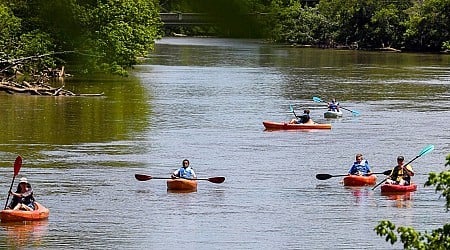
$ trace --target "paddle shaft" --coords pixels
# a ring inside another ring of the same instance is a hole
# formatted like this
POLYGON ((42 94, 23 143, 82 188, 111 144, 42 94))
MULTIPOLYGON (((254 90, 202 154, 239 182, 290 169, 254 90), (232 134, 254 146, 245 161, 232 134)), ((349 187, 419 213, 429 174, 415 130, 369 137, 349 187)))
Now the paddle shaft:
MULTIPOLYGON (((317 173, 316 178, 320 180, 325 180, 329 179, 333 177, 344 177, 349 175, 347 174, 336 175, 324 174, 318 174, 317 173)), ((370 175, 376 174, 378 174, 389 175, 391 171, 392 170, 386 170, 386 171, 378 173, 373 173, 370 175)), ((369 175, 367 175, 367 176, 371 176, 369 175)))
POLYGON ((20 155, 16 158, 14 165, 14 173, 12 181, 9 189, 7 198, 6 203, 4 209, 6 209, 9 200, 10 194, 11 193, 15 178, 18 174, 20 170, 22 163, 22 159, 20 155))
MULTIPOLYGON (((339 105, 338 106, 338 107, 348 111, 356 115, 360 113, 357 111, 351 110, 343 107, 339 105)), ((328 104, 328 103, 317 97, 313 97, 313 100, 316 102, 322 102, 328 104)))
MULTIPOLYGON (((143 174, 135 174, 135 178, 140 181, 145 181, 153 179, 174 179, 174 178, 168 177, 155 177, 143 174)), ((226 177, 216 177, 204 178, 190 179, 178 177, 179 178, 175 178, 176 179, 196 180, 206 180, 215 183, 220 183, 224 182, 225 178, 226 177)))

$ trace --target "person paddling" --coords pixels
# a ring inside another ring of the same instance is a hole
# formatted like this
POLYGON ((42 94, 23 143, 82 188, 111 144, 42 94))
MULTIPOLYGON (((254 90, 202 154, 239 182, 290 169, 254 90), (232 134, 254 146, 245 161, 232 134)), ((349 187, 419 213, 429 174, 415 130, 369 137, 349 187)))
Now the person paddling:
POLYGON ((348 175, 361 175, 365 176, 370 175, 372 174, 368 161, 363 159, 363 155, 360 153, 359 153, 355 156, 355 160, 356 160, 351 167, 348 172, 348 175))
POLYGON ((182 163, 182 167, 181 167, 172 173, 171 178, 173 179, 177 178, 192 179, 196 179, 197 177, 194 170, 190 167, 190 164, 188 159, 184 159, 182 163))
POLYGON ((305 109, 303 113, 304 114, 293 119, 288 123, 293 124, 302 124, 307 123, 311 121, 312 121, 310 117, 310 111, 309 109, 305 109))
POLYGON ((13 198, 11 202, 7 208, 17 210, 21 210, 32 211, 35 209, 34 204, 35 200, 33 196, 33 190, 31 186, 28 182, 27 178, 23 177, 21 177, 16 192, 9 191, 12 196, 13 194, 13 198))
POLYGON ((406 185, 410 185, 411 181, 411 176, 414 176, 414 172, 412 166, 410 165, 403 166, 404 162, 404 157, 402 156, 398 156, 397 159, 397 166, 396 166, 392 169, 391 173, 388 177, 387 181, 386 182, 390 184, 406 185))
POLYGON ((331 101, 331 102, 328 103, 328 110, 331 111, 339 112, 339 103, 335 101, 337 100, 334 97, 331 101))

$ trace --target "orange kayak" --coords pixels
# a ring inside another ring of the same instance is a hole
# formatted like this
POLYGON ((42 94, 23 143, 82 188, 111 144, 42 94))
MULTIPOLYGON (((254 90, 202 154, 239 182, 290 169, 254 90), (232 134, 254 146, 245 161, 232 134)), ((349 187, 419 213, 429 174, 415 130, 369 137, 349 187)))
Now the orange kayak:
POLYGON ((281 122, 263 121, 263 124, 266 129, 271 130, 288 130, 309 129, 331 129, 331 124, 323 124, 313 123, 295 124, 291 124, 287 122, 281 122))
POLYGON ((167 180, 167 190, 172 191, 179 191, 190 192, 197 191, 197 180, 191 180, 179 178, 177 179, 171 179, 167 180))
POLYGON ((403 186, 405 185, 391 184, 385 184, 381 185, 381 192, 386 192, 386 193, 390 192, 394 193, 399 192, 412 192, 417 190, 417 184, 413 183, 411 185, 403 186))
POLYGON ((367 186, 374 185, 376 184, 377 176, 373 174, 368 176, 351 175, 344 177, 343 180, 344 186, 364 186, 369 185, 367 186))
POLYGON ((8 209, 7 209, 0 211, 0 216, 1 222, 11 222, 28 221, 43 220, 48 218, 49 216, 49 209, 37 202, 35 202, 35 210, 31 211, 16 210, 8 209))

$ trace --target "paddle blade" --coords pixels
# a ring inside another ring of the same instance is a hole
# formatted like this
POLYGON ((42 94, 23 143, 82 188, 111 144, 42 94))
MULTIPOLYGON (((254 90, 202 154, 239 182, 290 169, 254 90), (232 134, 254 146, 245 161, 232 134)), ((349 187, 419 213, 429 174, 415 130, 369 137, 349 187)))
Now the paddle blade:
POLYGON ((316 174, 316 178, 320 180, 326 180, 332 178, 333 176, 329 174, 316 174))
POLYGON ((152 178, 152 176, 141 174, 135 174, 135 178, 139 181, 144 181, 151 180, 152 178))
POLYGON ((426 155, 427 154, 434 150, 434 145, 431 144, 429 145, 422 150, 419 155, 420 156, 426 155))
POLYGON ((209 181, 213 183, 223 183, 225 181, 225 177, 211 177, 207 179, 209 181))
POLYGON ((18 175, 19 172, 22 165, 22 158, 20 155, 18 156, 17 157, 14 164, 14 177, 18 175))
POLYGON ((294 110, 292 105, 290 105, 290 112, 294 112, 294 110))
POLYGON ((353 110, 351 110, 352 114, 358 116, 360 115, 360 112, 353 110))
POLYGON ((313 100, 313 101, 317 102, 321 103, 319 102, 323 102, 319 97, 315 97, 314 95, 313 100))
POLYGON ((393 170, 387 170, 382 173, 384 175, 390 175, 392 171, 393 170))

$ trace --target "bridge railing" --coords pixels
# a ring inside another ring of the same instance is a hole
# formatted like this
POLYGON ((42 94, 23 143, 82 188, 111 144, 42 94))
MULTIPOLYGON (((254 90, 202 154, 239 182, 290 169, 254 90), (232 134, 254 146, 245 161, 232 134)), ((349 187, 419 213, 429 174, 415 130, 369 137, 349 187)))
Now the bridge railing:
POLYGON ((191 25, 210 24, 215 22, 209 16, 209 15, 201 13, 160 13, 160 15, 162 22, 166 25, 191 25))

